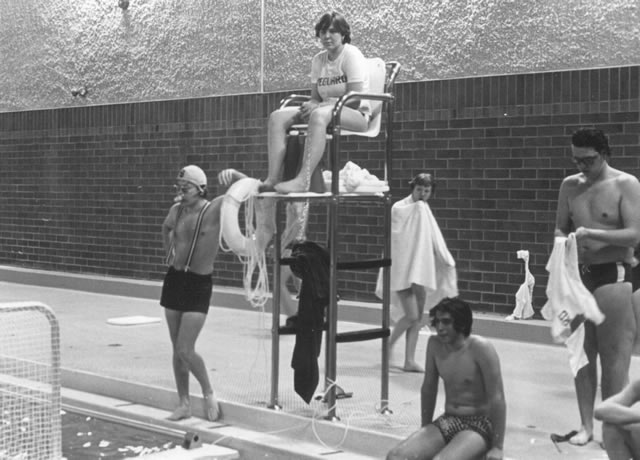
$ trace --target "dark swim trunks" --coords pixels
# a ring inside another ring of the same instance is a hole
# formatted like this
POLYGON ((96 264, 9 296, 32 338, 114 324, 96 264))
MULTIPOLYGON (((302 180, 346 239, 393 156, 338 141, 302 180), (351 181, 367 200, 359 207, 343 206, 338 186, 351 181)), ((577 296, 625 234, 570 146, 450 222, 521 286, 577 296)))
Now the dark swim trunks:
POLYGON ((632 268, 631 282, 632 280, 632 291, 635 292, 639 289, 640 289, 640 264, 639 264, 632 268))
POLYGON ((447 444, 459 433, 466 430, 474 431, 482 436, 486 443, 488 448, 492 446, 493 428, 491 422, 488 417, 482 415, 472 416, 459 416, 443 414, 432 423, 438 428, 447 444))
POLYGON ((211 275, 203 275, 190 272, 180 271, 170 266, 165 277, 163 285, 160 303, 163 307, 183 312, 199 312, 207 315, 211 298, 213 285, 211 275))
POLYGON ((590 265, 582 264, 579 265, 581 279, 586 288, 592 293, 599 287, 604 285, 631 281, 631 269, 629 264, 620 262, 609 262, 611 263, 595 264, 590 265))

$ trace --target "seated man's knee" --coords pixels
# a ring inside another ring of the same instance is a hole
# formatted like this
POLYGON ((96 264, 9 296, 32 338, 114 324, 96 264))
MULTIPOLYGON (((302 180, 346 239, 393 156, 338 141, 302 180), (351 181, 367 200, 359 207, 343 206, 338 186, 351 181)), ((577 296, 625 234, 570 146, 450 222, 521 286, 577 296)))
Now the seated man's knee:
POLYGON ((613 446, 619 444, 624 443, 626 436, 623 430, 618 426, 614 424, 608 423, 602 423, 602 429, 603 441, 605 446, 613 446))
POLYGON ((406 460, 406 456, 402 454, 401 449, 397 448, 399 447, 395 447, 389 451, 386 457, 386 460, 406 460))
MULTIPOLYGON (((432 460, 458 460, 458 458, 455 458, 450 455, 452 454, 443 453, 439 453, 434 456, 432 460)), ((482 453, 484 454, 479 454, 479 455, 472 458, 471 460, 485 460, 486 458, 486 454, 482 453)))

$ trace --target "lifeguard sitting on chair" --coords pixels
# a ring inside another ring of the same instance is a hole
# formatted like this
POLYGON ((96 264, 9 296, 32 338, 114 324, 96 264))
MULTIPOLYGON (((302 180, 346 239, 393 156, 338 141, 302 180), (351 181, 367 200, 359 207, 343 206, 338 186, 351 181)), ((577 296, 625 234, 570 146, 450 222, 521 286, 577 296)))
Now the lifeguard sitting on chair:
MULTIPOLYGON (((350 44, 351 38, 350 26, 342 15, 332 12, 323 15, 315 27, 316 35, 321 41, 324 50, 315 55, 312 61, 311 77, 312 83, 310 99, 299 106, 284 107, 275 111, 270 115, 268 129, 268 148, 269 164, 268 175, 262 186, 260 191, 269 191, 274 190, 280 193, 305 192, 309 189, 311 175, 324 154, 327 128, 331 122, 335 103, 339 97, 351 91, 362 92, 369 92, 369 77, 366 60, 358 48, 350 44), (296 177, 285 182, 281 181, 288 131, 295 123, 308 123, 308 134, 304 149, 302 166, 296 177)), ((341 115, 341 125, 350 131, 362 132, 367 130, 371 114, 369 102, 352 98, 343 109, 341 115)))

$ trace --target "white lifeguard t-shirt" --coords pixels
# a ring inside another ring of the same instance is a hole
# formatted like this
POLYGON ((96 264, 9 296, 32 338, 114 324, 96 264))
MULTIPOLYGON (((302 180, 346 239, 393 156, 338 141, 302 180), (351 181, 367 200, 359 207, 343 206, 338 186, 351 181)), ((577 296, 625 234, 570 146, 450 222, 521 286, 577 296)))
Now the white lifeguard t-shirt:
MULTIPOLYGON (((345 44, 341 53, 335 60, 331 61, 328 58, 327 51, 324 50, 315 55, 312 61, 311 78, 311 83, 317 85, 318 92, 323 102, 335 100, 346 93, 347 89, 347 83, 363 83, 362 92, 369 92, 369 77, 367 67, 367 62, 360 50, 354 46, 349 44, 345 44)), ((368 101, 362 101, 358 110, 364 113, 370 113, 370 106, 368 101)))

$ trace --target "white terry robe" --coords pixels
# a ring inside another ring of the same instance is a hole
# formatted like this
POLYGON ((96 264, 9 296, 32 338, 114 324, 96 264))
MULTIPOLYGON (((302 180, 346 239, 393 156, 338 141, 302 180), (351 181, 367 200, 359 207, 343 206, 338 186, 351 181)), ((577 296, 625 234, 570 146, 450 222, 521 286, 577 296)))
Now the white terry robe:
MULTIPOLYGON (((426 293, 425 311, 429 309, 445 297, 454 297, 458 295, 457 274, 454 260, 447 247, 445 240, 428 204, 422 200, 414 202, 410 194, 409 196, 395 203, 392 208, 391 250, 392 262, 390 273, 391 304, 395 307, 391 318, 398 319, 404 315, 395 292, 409 288, 414 284, 424 286, 426 293)), ((380 270, 375 295, 382 298, 382 270, 380 270)))
POLYGON ((549 276, 546 292, 548 299, 541 311, 544 318, 552 321, 551 334, 555 342, 564 343, 568 347, 570 364, 575 377, 580 368, 587 364, 588 360, 583 348, 584 340, 584 324, 580 325, 575 331, 571 332, 571 321, 578 315, 583 315, 587 319, 597 324, 601 324, 605 318, 592 294, 583 284, 579 273, 577 244, 574 232, 565 237, 556 237, 551 255, 546 266, 549 276))

